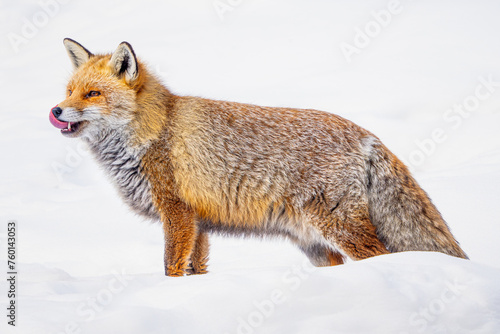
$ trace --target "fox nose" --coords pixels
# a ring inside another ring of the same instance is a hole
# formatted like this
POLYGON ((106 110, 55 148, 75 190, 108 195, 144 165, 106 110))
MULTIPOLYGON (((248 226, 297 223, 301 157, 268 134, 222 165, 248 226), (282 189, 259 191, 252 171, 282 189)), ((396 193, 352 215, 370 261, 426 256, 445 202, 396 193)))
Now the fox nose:
POLYGON ((62 111, 63 110, 59 107, 57 106, 53 108, 52 107, 51 113, 52 111, 53 115, 57 118, 61 115, 62 111))

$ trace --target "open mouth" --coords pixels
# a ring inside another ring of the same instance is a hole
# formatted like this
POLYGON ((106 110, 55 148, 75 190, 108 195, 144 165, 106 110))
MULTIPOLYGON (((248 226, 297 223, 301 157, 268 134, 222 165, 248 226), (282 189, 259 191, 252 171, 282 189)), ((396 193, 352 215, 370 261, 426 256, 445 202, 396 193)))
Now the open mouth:
POLYGON ((71 135, 75 134, 80 131, 82 127, 86 121, 74 122, 67 122, 59 120, 54 116, 52 112, 50 112, 49 117, 49 119, 52 125, 57 128, 60 129, 62 134, 65 135, 71 135))
POLYGON ((81 122, 67 122, 67 127, 61 129, 61 133, 66 134, 74 133, 77 132, 80 126, 81 122))

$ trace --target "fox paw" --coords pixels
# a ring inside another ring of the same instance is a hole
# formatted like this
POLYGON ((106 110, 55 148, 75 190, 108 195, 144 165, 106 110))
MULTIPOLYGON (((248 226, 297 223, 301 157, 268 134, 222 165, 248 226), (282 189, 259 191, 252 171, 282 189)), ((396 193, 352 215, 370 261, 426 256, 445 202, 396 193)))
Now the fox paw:
POLYGON ((165 271, 165 275, 168 276, 175 277, 179 277, 184 276, 185 273, 183 269, 181 269, 176 266, 168 266, 165 271))
POLYGON ((195 275, 204 274, 208 273, 207 266, 205 265, 201 265, 195 266, 191 261, 185 271, 187 275, 195 275))

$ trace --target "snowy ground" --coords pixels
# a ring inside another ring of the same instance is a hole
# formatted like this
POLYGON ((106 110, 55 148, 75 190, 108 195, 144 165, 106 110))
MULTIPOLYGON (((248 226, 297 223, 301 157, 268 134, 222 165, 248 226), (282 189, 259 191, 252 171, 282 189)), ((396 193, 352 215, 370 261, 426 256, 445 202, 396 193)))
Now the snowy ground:
POLYGON ((0 167, 0 267, 7 277, 7 221, 17 220, 17 327, 7 326, 7 280, 0 280, 0 333, 479 333, 500 333, 500 189, 500 39, 499 1, 300 1, 296 0, 146 1, 92 1, 45 0, 0 2, 0 148, 2 163, 0 167), (63 37, 72 37, 94 52, 111 52, 123 39, 130 42, 139 56, 151 65, 175 93, 269 105, 314 108, 337 113, 371 130, 411 167, 417 179, 433 199, 471 260, 467 261, 432 253, 393 254, 332 268, 312 268, 301 253, 286 242, 213 238, 209 275, 180 278, 163 277, 161 226, 141 221, 125 208, 99 169, 76 140, 65 139, 48 122, 49 109, 62 100, 71 67, 62 44, 63 37))

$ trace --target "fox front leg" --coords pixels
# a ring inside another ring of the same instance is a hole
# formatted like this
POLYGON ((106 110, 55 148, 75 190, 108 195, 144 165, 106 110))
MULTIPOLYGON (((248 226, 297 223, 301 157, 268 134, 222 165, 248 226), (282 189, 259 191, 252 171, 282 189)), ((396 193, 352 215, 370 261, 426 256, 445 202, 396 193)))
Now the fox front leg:
POLYGON ((205 232, 198 232, 198 233, 193 251, 191 255, 191 261, 188 269, 187 270, 188 275, 199 274, 204 274, 208 272, 207 267, 208 258, 209 252, 209 243, 208 234, 205 232))
POLYGON ((183 203, 178 202, 173 205, 169 205, 168 210, 162 210, 162 218, 165 241, 164 263, 165 265, 165 275, 170 276, 182 276, 187 272, 191 256, 195 248, 197 234, 197 230, 195 222, 195 214, 183 203))

